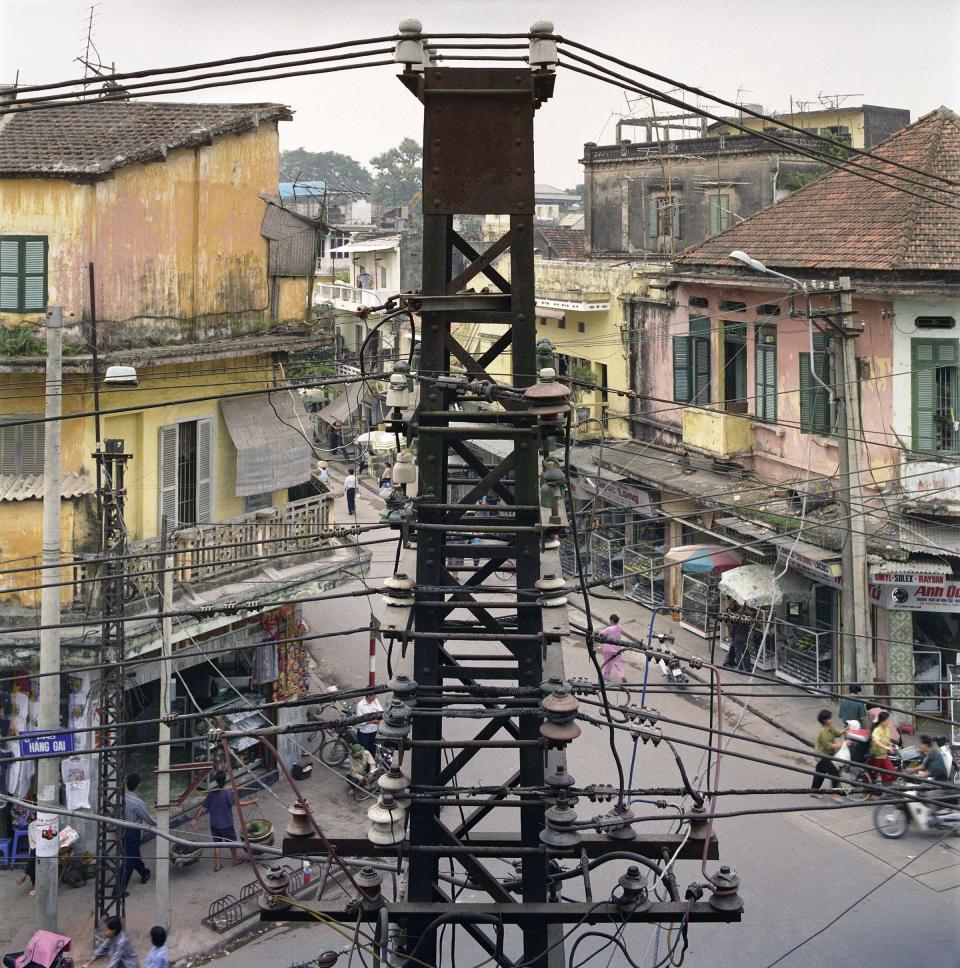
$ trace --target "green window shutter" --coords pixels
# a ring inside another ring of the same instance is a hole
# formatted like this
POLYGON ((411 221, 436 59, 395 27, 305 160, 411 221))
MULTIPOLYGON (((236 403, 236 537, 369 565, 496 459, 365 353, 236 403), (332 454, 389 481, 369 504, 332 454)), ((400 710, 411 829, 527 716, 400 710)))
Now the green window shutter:
POLYGON ((678 402, 689 402, 691 382, 690 371, 690 351, 691 337, 687 335, 673 336, 673 366, 674 388, 674 400, 678 402))
POLYGON ((913 436, 913 450, 929 453, 956 452, 956 433, 940 427, 945 420, 951 423, 956 417, 958 344, 956 340, 912 339, 911 346, 913 436), (950 369, 949 374, 938 374, 944 367, 950 369))
MULTIPOLYGON (((832 420, 833 416, 829 394, 812 376, 810 370, 810 353, 800 353, 799 358, 799 371, 801 426, 801 433, 828 434, 833 432, 832 420)), ((831 377, 829 362, 829 354, 825 352, 814 352, 814 366, 817 378, 829 384, 831 377)))
POLYGON ((20 307, 19 298, 20 257, 19 239, 0 239, 0 310, 18 311, 20 307))
POLYGON ((769 422, 776 422, 777 416, 776 367, 776 346, 757 343, 755 350, 755 388, 756 414, 758 419, 769 422))
POLYGON ((20 458, 19 473, 25 475, 42 475, 44 466, 44 440, 45 423, 36 423, 21 426, 17 428, 20 432, 20 458))
POLYGON ((47 238, 37 238, 22 240, 23 288, 23 297, 22 308, 26 311, 45 310, 47 298, 47 238))
POLYGON ((709 337, 697 336, 691 338, 692 372, 693 396, 692 401, 702 405, 709 405, 711 398, 711 376, 710 343, 709 337))
POLYGON ((810 353, 799 353, 799 360, 800 414, 801 433, 813 433, 813 381, 810 370, 810 353))

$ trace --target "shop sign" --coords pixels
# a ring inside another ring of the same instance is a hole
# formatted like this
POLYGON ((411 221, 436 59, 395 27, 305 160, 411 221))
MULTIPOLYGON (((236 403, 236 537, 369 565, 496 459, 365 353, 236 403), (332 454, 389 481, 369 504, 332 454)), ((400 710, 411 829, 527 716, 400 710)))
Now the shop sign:
POLYGON ((538 298, 536 300, 536 306, 545 308, 586 312, 608 311, 611 306, 610 301, 567 300, 549 299, 538 298))
POLYGON ((930 611, 960 611, 960 582, 949 575, 935 574, 916 574, 908 571, 900 572, 888 571, 874 574, 871 580, 870 595, 874 603, 889 610, 930 611))
POLYGON ((35 831, 36 839, 36 857, 54 857, 58 856, 60 844, 59 839, 59 816, 55 814, 37 813, 35 831))
POLYGON ((642 514, 652 517, 656 516, 656 512, 652 509, 649 493, 642 489, 618 481, 604 480, 597 481, 594 477, 582 476, 577 483, 585 485, 583 488, 575 486, 575 496, 580 497, 583 490, 589 490, 589 497, 598 496, 619 507, 631 508, 642 514))
POLYGON ((842 574, 840 562, 835 560, 825 560, 805 553, 799 549, 792 549, 788 546, 778 548, 778 561, 806 575, 819 583, 828 585, 838 588, 842 587, 842 574))
POLYGON ((20 757, 39 757, 70 753, 74 752, 74 737, 72 733, 49 734, 38 736, 25 732, 19 736, 20 757))

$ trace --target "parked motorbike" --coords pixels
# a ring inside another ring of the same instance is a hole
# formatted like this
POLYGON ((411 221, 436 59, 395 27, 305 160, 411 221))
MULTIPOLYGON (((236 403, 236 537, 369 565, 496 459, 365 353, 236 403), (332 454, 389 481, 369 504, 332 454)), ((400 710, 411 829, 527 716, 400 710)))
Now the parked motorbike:
POLYGON ((668 650, 666 657, 658 659, 657 663, 664 677, 668 683, 679 686, 685 685, 689 683, 689 679, 686 674, 682 671, 682 666, 680 658, 674 651, 668 650))
POLYGON ((935 744, 943 759, 947 772, 949 782, 953 783, 957 783, 960 775, 960 753, 956 752, 945 735, 935 737, 935 744))
POLYGON ((5 968, 74 968, 74 960, 68 955, 72 942, 71 938, 48 931, 41 930, 34 932, 23 951, 4 954, 2 961, 5 968))

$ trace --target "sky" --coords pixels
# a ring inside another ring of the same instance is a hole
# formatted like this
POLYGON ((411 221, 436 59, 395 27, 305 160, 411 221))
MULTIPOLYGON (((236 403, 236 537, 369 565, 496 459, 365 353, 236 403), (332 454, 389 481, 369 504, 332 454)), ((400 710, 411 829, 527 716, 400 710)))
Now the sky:
MULTIPOLYGON (((960 111, 960 0, 813 0, 788 4, 769 0, 440 0, 103 0, 96 5, 93 37, 102 62, 131 70, 393 34, 402 17, 419 17, 426 32, 463 31, 523 32, 537 19, 551 18, 558 33, 659 73, 734 101, 762 104, 767 111, 788 109, 790 100, 816 102, 821 95, 847 94, 846 104, 866 103, 910 109, 913 120, 943 104, 960 111)), ((400 85, 391 66, 358 71, 241 85, 165 98, 201 101, 274 101, 291 105, 296 118, 280 125, 281 147, 340 151, 364 162, 409 136, 422 141, 422 106, 400 85)), ((0 0, 0 82, 40 83, 78 77, 83 69, 73 60, 85 52, 89 0, 0 0)), ((554 98, 538 111, 536 126, 537 180, 568 189, 583 180, 579 160, 584 142, 613 143, 616 115, 650 111, 648 106, 630 105, 618 88, 560 70, 554 98)))

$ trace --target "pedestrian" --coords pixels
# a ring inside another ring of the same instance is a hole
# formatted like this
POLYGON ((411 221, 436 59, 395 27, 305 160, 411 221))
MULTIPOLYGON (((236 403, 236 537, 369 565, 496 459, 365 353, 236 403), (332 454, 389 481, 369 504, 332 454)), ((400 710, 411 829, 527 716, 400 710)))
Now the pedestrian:
POLYGON ((372 277, 367 271, 366 266, 360 266, 360 271, 357 277, 357 286, 362 289, 371 289, 373 280, 372 277))
POLYGON ((144 968, 169 968, 169 956, 166 944, 167 932, 162 926, 153 926, 150 931, 152 946, 144 961, 144 968))
POLYGON ((366 786, 376 769, 376 761, 369 751, 359 743, 353 743, 350 748, 350 755, 348 763, 348 772, 350 777, 355 783, 366 786))
POLYGON ((392 478, 392 467, 388 464, 380 471, 379 476, 378 485, 380 489, 391 489, 393 485, 392 478))
POLYGON ((80 967, 87 968, 93 963, 104 957, 108 957, 108 968, 139 968, 139 959, 123 927, 123 923, 119 917, 113 916, 104 919, 101 923, 101 930, 103 939, 94 951, 90 959, 80 967))
POLYGON ((726 618, 730 632, 730 638, 731 644, 723 664, 725 668, 740 669, 746 650, 750 627, 750 619, 745 613, 741 604, 735 601, 731 601, 726 618))
POLYGON ((868 721, 868 715, 866 703, 859 697, 862 692, 862 687, 857 684, 850 684, 848 688, 849 695, 842 698, 839 705, 839 719, 844 722, 857 721, 861 728, 865 728, 868 721))
MULTIPOLYGON (((123 827, 122 832, 122 839, 124 862, 121 878, 115 889, 115 896, 126 893, 130 879, 134 871, 140 874, 141 883, 145 884, 150 880, 151 872, 146 866, 141 855, 142 836, 143 832, 141 828, 123 827)), ((138 773, 132 773, 127 778, 123 820, 145 826, 156 826, 156 820, 151 815, 144 801, 136 792, 142 779, 138 773)))
POLYGON ((36 879, 36 833, 37 821, 33 820, 27 825, 28 849, 28 857, 24 871, 18 878, 16 882, 17 886, 21 886, 29 877, 31 884, 31 889, 28 893, 28 897, 35 897, 36 893, 35 887, 36 879))
MULTIPOLYGON (((257 801, 255 797, 247 800, 236 800, 232 790, 225 789, 226 773, 222 769, 215 774, 216 789, 209 792, 190 822, 192 828, 197 828, 200 816, 205 812, 209 813, 211 836, 216 843, 230 843, 230 851, 234 866, 244 863, 244 859, 238 857, 236 847, 231 845, 238 840, 234 826, 232 809, 235 805, 239 807, 254 805, 257 801)), ((222 869, 220 849, 214 846, 214 872, 218 872, 222 869)))
POLYGON ((347 506, 347 510, 348 516, 356 517, 356 497, 358 485, 358 480, 353 466, 348 468, 347 474, 344 479, 344 484, 347 506))
MULTIPOLYGON (((373 754, 375 750, 375 743, 378 727, 380 723, 380 718, 359 723, 357 730, 357 739, 364 749, 373 754)), ((379 699, 374 693, 369 693, 356 704, 356 716, 367 715, 373 713, 383 713, 383 708, 379 699)))
POLYGON ((833 799, 840 799, 838 792, 839 772, 832 759, 845 742, 836 740, 847 732, 846 727, 838 729, 833 726, 832 711, 823 708, 816 717, 820 726, 814 745, 814 750, 820 757, 816 765, 816 774, 813 779, 810 796, 819 798, 823 795, 819 792, 825 780, 830 779, 833 799))
POLYGON ((609 625, 600 631, 598 637, 602 643, 602 653, 603 657, 602 672, 605 681, 610 681, 612 672, 616 672, 622 683, 625 678, 624 668, 621 656, 622 649, 620 644, 622 637, 622 629, 619 616, 614 613, 609 616, 609 625))
POLYGON ((332 425, 329 433, 330 441, 330 447, 333 457, 338 456, 341 450, 343 442, 343 435, 342 424, 339 420, 335 420, 332 425))
POLYGON ((894 749, 889 726, 890 712, 882 711, 877 718, 877 721, 870 734, 870 757, 868 763, 873 766, 891 772, 880 774, 872 773, 872 782, 882 782, 885 786, 893 783, 896 778, 894 774, 895 767, 888 754, 894 749))

